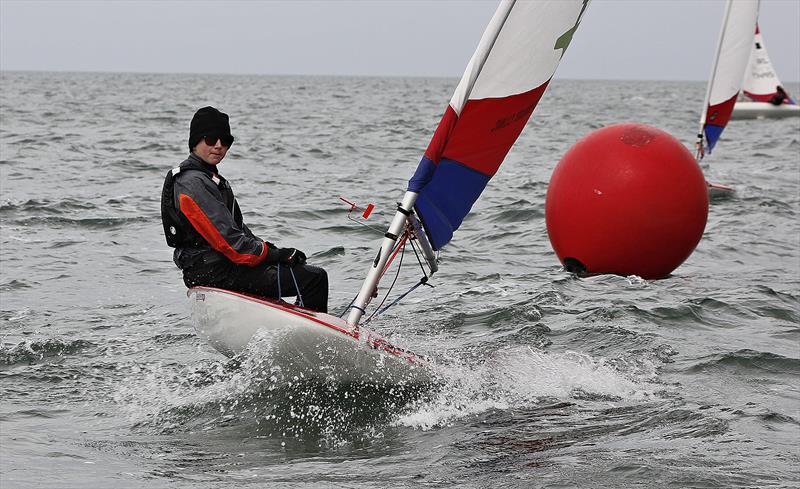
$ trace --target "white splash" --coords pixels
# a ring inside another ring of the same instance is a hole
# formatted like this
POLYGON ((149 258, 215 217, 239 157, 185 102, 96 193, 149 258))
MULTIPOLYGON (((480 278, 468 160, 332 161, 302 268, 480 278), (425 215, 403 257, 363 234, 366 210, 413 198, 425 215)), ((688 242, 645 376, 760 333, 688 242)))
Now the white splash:
POLYGON ((400 416, 396 424, 426 430, 448 425, 459 419, 494 409, 503 410, 535 406, 545 399, 571 400, 580 397, 595 396, 622 400, 641 400, 651 396, 656 389, 664 387, 653 383, 656 368, 640 370, 636 373, 626 374, 604 359, 597 360, 585 354, 575 352, 557 353, 538 352, 526 347, 517 347, 501 351, 479 365, 459 365, 440 368, 439 373, 445 384, 435 398, 419 405, 411 412, 400 416))

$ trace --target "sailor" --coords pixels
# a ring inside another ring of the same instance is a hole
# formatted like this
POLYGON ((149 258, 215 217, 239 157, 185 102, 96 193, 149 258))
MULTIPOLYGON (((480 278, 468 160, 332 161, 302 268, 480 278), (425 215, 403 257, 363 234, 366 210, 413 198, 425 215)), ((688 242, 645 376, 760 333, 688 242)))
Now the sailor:
POLYGON ((273 298, 296 296, 305 308, 327 313, 328 279, 324 269, 306 264, 306 255, 296 248, 281 248, 254 235, 244 223, 241 211, 228 181, 219 174, 217 167, 226 155, 234 140, 231 134, 228 115, 210 106, 199 109, 191 120, 188 143, 190 151, 188 158, 167 174, 162 192, 161 213, 167 244, 175 249, 173 259, 182 272, 186 287, 208 286, 273 298))
POLYGON ((774 96, 770 98, 769 103, 778 106, 784 103, 784 100, 788 97, 785 91, 779 84, 776 88, 776 92, 774 96))

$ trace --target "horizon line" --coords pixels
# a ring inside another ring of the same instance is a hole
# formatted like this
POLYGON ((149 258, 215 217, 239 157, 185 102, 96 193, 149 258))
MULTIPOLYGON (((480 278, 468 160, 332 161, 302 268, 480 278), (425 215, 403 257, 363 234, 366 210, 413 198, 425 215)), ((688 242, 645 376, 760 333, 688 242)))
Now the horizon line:
MULTIPOLYGON (((41 69, 10 69, 0 68, 0 74, 13 73, 47 73, 70 74, 120 74, 143 75, 192 75, 215 76, 240 76, 309 77, 367 78, 398 78, 459 79, 457 75, 413 75, 391 74, 344 74, 322 73, 268 73, 246 72, 235 73, 229 72, 151 71, 145 71, 127 70, 123 71, 103 70, 41 69)), ((556 73, 553 78, 574 81, 657 81, 680 82, 706 82, 702 79, 675 79, 653 78, 625 78, 569 77, 559 78, 556 73)), ((781 80, 785 83, 800 83, 800 80, 781 80)))

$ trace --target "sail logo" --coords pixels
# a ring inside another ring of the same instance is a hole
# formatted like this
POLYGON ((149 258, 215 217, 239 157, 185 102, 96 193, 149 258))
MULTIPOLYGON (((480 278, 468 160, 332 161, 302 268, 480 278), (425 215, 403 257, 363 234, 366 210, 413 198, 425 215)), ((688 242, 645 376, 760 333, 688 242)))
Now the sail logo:
POLYGON ((523 120, 527 121, 534 109, 536 104, 534 103, 511 115, 507 117, 501 118, 496 121, 495 126, 490 132, 493 132, 497 130, 502 129, 508 126, 512 123, 519 120, 523 120))
POLYGON ((756 79, 761 79, 768 78, 766 79, 774 78, 777 76, 771 71, 768 72, 762 73, 754 73, 753 72, 752 77, 756 79))
POLYGON ((571 42, 576 31, 581 21, 583 14, 588 6, 589 0, 583 0, 583 4, 580 12, 573 27, 568 30, 557 39, 553 49, 562 49, 561 58, 563 58, 563 56, 571 42))

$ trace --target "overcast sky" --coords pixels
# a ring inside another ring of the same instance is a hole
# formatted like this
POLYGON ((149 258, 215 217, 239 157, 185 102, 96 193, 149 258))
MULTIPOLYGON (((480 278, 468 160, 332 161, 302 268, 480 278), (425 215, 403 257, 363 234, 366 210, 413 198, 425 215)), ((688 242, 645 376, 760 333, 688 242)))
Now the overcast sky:
MULTIPOLYGON (((195 73, 307 74, 399 76, 460 76, 496 6, 498 0, 255 1, 70 1, 0 0, 0 70, 99 71, 195 73)), ((705 80, 709 73, 724 8, 723 0, 593 0, 556 76, 561 78, 617 79, 705 80)), ((761 0, 760 25, 774 66, 783 81, 800 81, 800 0, 761 0)))

